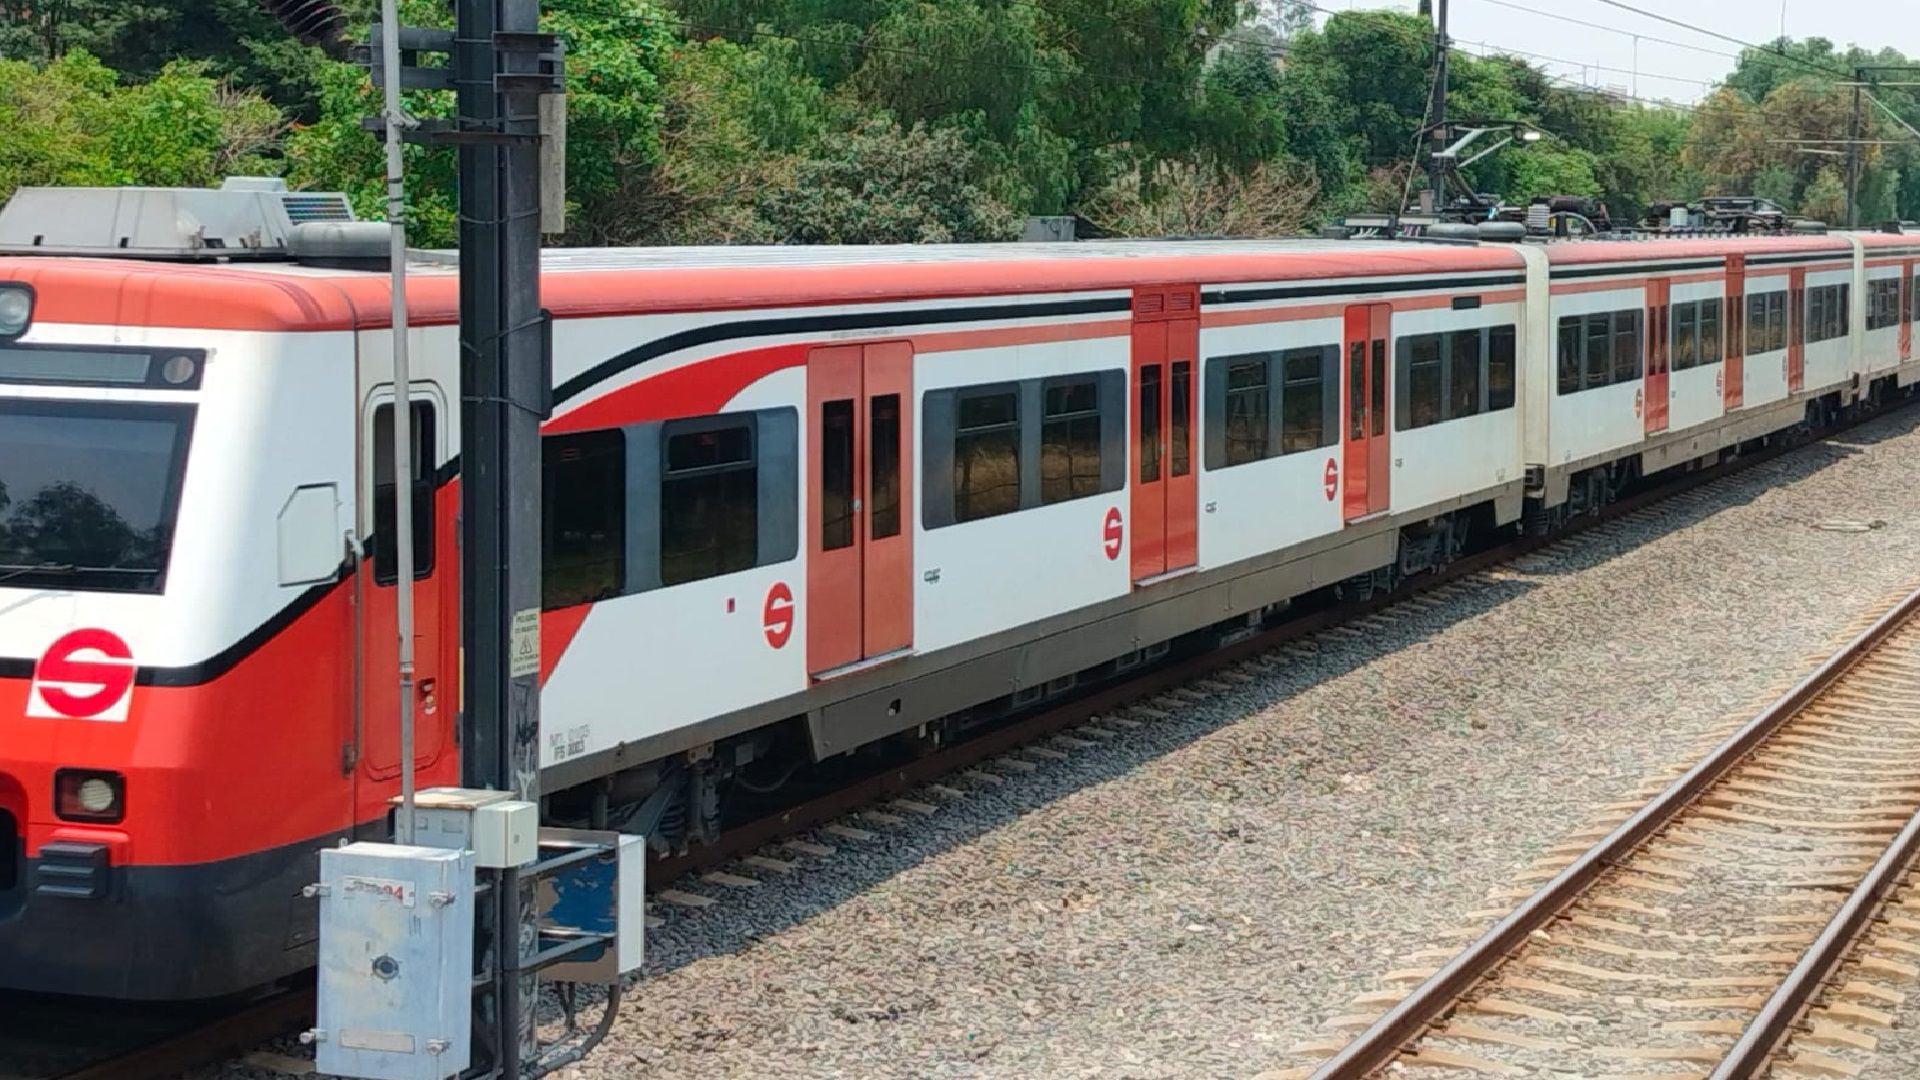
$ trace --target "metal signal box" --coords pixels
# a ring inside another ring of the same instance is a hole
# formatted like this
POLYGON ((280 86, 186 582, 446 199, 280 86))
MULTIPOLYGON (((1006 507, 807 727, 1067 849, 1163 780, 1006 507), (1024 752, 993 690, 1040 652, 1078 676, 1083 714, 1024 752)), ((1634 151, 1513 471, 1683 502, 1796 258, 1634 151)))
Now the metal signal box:
MULTIPOLYGON (((437 786, 417 793, 414 814, 414 842, 423 846, 472 850, 476 867, 496 869, 523 866, 538 858, 539 831, 538 806, 532 802, 514 800, 507 792, 437 786)), ((396 797, 393 801, 398 815, 407 812, 396 797)))
POLYGON ((369 1080, 438 1080, 461 1073, 469 1064, 474 930, 474 858, 471 851, 363 842, 321 851, 321 882, 309 889, 319 897, 320 933, 316 1027, 302 1038, 316 1045, 316 1065, 320 1072, 369 1080))

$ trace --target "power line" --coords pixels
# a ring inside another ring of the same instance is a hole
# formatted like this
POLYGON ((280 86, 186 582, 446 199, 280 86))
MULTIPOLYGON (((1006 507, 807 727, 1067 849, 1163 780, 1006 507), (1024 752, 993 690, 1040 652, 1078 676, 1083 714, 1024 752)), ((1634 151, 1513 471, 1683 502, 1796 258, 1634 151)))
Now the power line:
POLYGON ((1637 7, 1620 0, 1595 0, 1595 1, 1700 34, 1735 44, 1752 51, 1774 55, 1825 75, 1849 78, 1849 73, 1839 71, 1792 54, 1781 45, 1764 46, 1637 7))
POLYGON ((1641 34, 1614 26, 1592 22, 1511 2, 1507 0, 1481 0, 1483 2, 1569 23, 1619 34, 1624 36, 1737 60, 1737 54, 1646 34, 1641 34))

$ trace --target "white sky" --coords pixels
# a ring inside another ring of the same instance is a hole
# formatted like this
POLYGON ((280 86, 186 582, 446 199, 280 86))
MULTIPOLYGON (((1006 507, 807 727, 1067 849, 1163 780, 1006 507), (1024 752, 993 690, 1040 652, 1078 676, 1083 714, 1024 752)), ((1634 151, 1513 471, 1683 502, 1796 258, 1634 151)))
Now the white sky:
MULTIPOLYGON (((1592 0, 1508 0, 1513 4, 1550 14, 1534 14, 1488 0, 1449 0, 1449 32, 1459 46, 1476 53, 1489 51, 1474 43, 1483 42, 1509 52, 1542 54, 1525 58, 1572 83, 1592 85, 1646 98, 1691 103, 1700 99, 1733 68, 1737 45, 1592 0), (1634 33, 1713 51, 1703 52, 1641 37, 1636 49, 1634 33), (1553 16, 1563 16, 1623 32, 1581 25, 1553 16)), ((1888 45, 1920 60, 1920 0, 1785 0, 1785 33, 1792 38, 1826 37, 1842 48, 1854 43, 1873 50, 1888 45)), ((1781 0, 1627 0, 1632 6, 1739 39, 1764 45, 1782 33, 1781 0)), ((1413 0, 1315 0, 1321 8, 1340 10, 1392 7, 1416 11, 1413 0)))

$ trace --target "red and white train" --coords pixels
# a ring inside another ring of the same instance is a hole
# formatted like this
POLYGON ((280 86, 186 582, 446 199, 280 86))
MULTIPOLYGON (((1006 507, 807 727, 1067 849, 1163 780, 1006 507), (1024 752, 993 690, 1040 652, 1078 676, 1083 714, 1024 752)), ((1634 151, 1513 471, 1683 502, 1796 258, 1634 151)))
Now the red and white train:
MULTIPOLYGON (((555 819, 650 807, 657 832, 698 837, 732 783, 763 790, 796 759, 822 759, 1044 697, 1142 662, 1189 635, 1231 633, 1330 583, 1379 584, 1457 553, 1470 533, 1595 505, 1624 481, 1781 433, 1920 380, 1913 344, 1920 237, 1867 234, 1547 244, 1327 241, 550 251, 541 288, 553 322, 555 413, 546 427, 542 781, 555 819)), ((230 192, 23 192, 0 223, 0 493, 0 987, 143 999, 206 997, 251 987, 312 963, 316 850, 347 836, 383 834, 400 767, 394 694, 390 339, 386 273, 307 264, 209 237, 206 207, 230 194, 280 226, 322 213, 314 197, 252 186, 230 192), (154 200, 172 200, 181 231, 153 243, 154 200)), ((459 393, 453 269, 426 257, 410 274, 418 516, 419 764, 424 784, 457 782, 459 393)))

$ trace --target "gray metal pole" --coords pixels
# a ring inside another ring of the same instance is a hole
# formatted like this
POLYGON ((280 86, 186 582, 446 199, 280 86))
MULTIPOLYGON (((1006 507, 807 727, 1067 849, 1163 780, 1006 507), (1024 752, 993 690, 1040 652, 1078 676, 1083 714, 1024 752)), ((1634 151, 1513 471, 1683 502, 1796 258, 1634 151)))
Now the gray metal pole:
POLYGON ((415 721, 413 705, 415 675, 413 471, 406 271, 402 87, 397 0, 383 0, 381 9, 387 199, 390 245, 393 405, 392 444, 395 509, 393 539, 396 555, 396 610, 402 807, 397 818, 396 839, 403 845, 414 842, 415 770, 415 721))
MULTIPOLYGON (((459 0, 454 61, 458 112, 466 138, 460 148, 460 330, 462 350, 462 545, 464 678, 463 771, 467 786, 509 791, 518 799, 539 800, 537 650, 541 587, 541 488, 539 426, 547 394, 545 339, 539 296, 539 91, 503 77, 529 73, 498 70, 515 41, 538 30, 539 0, 459 0)), ((532 884, 511 868, 499 872, 476 917, 481 970, 491 973, 491 987, 476 996, 476 1048, 492 1055, 495 1075, 516 1079, 534 1055, 535 977, 521 969, 525 948, 536 941, 532 884)))
POLYGON ((1855 69, 1856 84, 1853 89, 1852 106, 1849 128, 1849 143, 1847 152, 1846 203, 1846 227, 1851 228, 1857 227, 1857 191, 1860 167, 1860 149, 1862 110, 1862 88, 1858 83, 1866 78, 1863 70, 1855 69))

